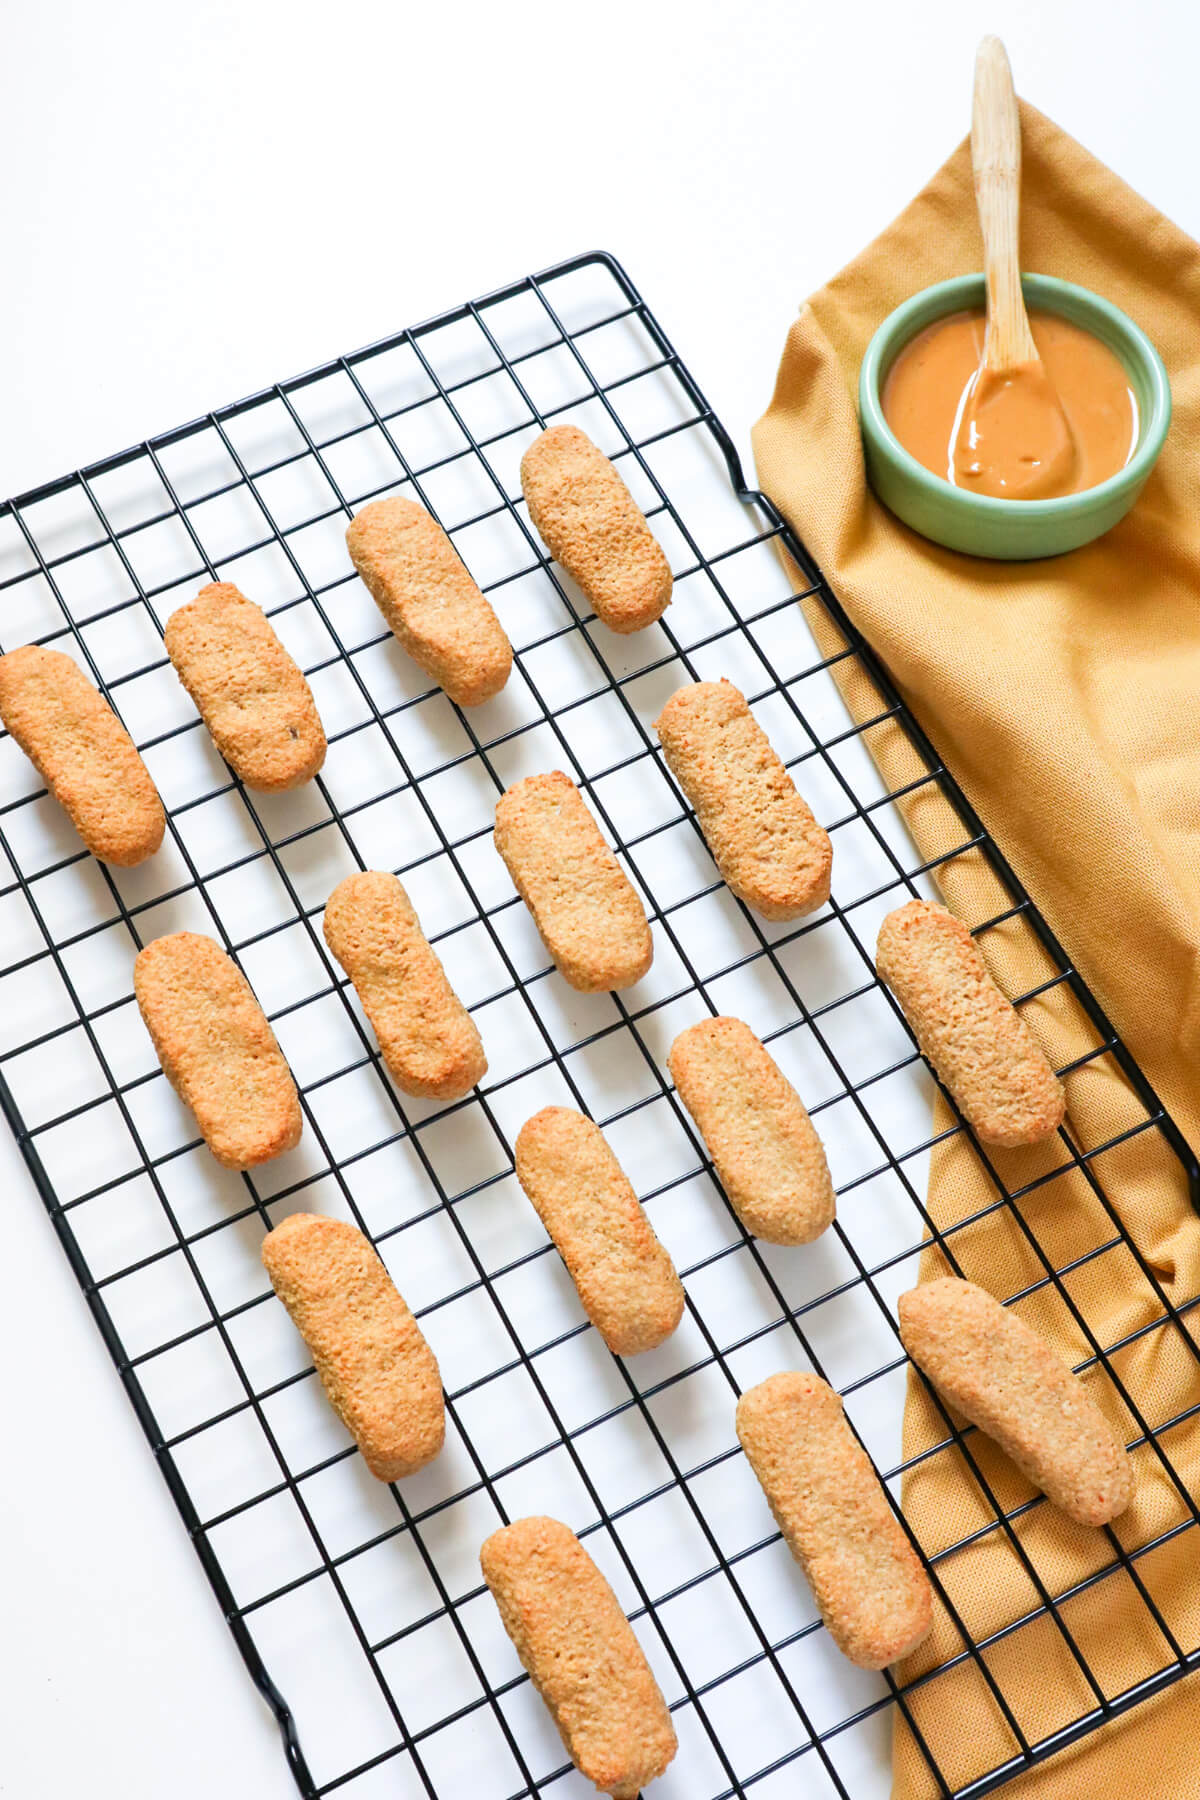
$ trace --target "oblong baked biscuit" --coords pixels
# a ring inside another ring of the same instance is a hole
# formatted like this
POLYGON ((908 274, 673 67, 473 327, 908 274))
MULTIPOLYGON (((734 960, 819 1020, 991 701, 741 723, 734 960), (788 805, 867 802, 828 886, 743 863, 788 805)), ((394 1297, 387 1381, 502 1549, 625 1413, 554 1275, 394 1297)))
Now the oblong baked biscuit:
POLYGON ((810 914, 829 899, 833 847, 826 831, 818 824, 739 689, 724 679, 682 687, 669 699, 655 723, 667 763, 693 809, 722 878, 738 898, 768 920, 787 920, 810 914))
POLYGON ((668 1254, 658 1239, 621 1166, 595 1123, 575 1109, 553 1106, 544 1109, 523 1124, 515 1145, 515 1168, 520 1183, 564 1259, 589 1318, 614 1354, 627 1356, 659 1346, 675 1329, 684 1311, 684 1290, 668 1254))
POLYGON ((64 807, 88 850, 100 860, 119 866, 135 866, 159 849, 165 830, 165 813, 157 789, 131 738, 115 712, 69 656, 51 649, 29 644, 0 657, 0 719, 39 772, 53 797, 64 807))
POLYGON ((493 609, 459 557, 446 533, 423 507, 408 498, 390 498, 371 502, 356 514, 346 532, 347 547, 356 568, 395 636, 413 659, 437 681, 451 699, 463 707, 479 704, 496 694, 508 681, 513 650, 493 609))
POLYGON ((1033 1328, 976 1284, 950 1277, 927 1281, 899 1296, 899 1331, 906 1350, 951 1406, 997 1442, 1024 1474, 1071 1518, 1084 1525, 1099 1526, 1118 1516, 1132 1499, 1133 1462, 1083 1384, 1033 1328))
POLYGON ((163 632, 167 651, 180 679, 194 701, 221 756, 248 788, 266 792, 286 791, 311 780, 325 762, 326 737, 308 682, 277 636, 263 610, 230 583, 213 583, 202 588, 195 599, 174 611, 163 632))
POLYGON ((829 1633, 845 1656, 861 1668, 880 1669, 908 1654, 927 1636, 932 1624, 932 1588, 920 1561, 891 1508, 875 1470, 848 1425, 839 1396, 817 1375, 789 1371, 774 1375, 741 1395, 735 1412, 738 1437, 791 1552, 802 1567, 829 1633))
POLYGON ((633 1800, 639 1789, 666 1769, 677 1751, 677 1740, 668 1709, 636 1637, 609 1584, 574 1533, 552 1517, 525 1517, 493 1533, 481 1546, 480 1564, 505 1628, 537 1690, 550 1711, 573 1763, 597 1788, 619 1800, 633 1800))
POLYGON ((768 1242, 789 1246, 811 1242, 826 1230, 835 1217, 835 1196, 823 1145, 799 1096, 759 1039, 744 1022, 731 1016, 700 1020, 677 1035, 669 1054, 669 1067, 678 1092, 705 1141, 726 1194, 749 1233, 768 1242))
POLYGON ((358 1445, 371 1473, 389 1483, 415 1472, 436 1456, 444 1440, 444 1402, 437 1360, 413 1316, 367 1237, 347 1222, 316 1215, 294 1213, 263 1238, 261 1255, 274 1288, 308 1347, 329 1400, 358 1445))
POLYGON ((653 943, 644 908, 574 783, 561 770, 526 778, 508 789, 496 805, 494 842, 555 963, 569 984, 580 991, 605 991, 627 987, 645 975, 653 960, 653 943))
POLYGON ((213 1155, 225 1167, 243 1171, 293 1148, 301 1136, 302 1117, 295 1083, 270 1026, 246 978, 216 942, 204 935, 183 932, 156 939, 140 951, 134 963, 134 987, 138 1005, 168 1080, 192 1111, 213 1155))
POLYGON ((543 432, 524 452, 520 470, 522 486, 532 522, 552 556, 581 589, 602 622, 616 633, 633 633, 659 619, 669 603, 673 586, 670 567, 642 512, 615 466, 578 427, 558 424, 543 432))
POLYGON ((324 913, 324 934, 330 949, 350 977, 378 1040, 386 1065, 400 1088, 406 1093, 447 1100, 463 1096, 484 1076, 487 1064, 478 1030, 450 984, 438 956, 425 937, 406 890, 393 874, 366 872, 345 877, 330 896, 324 913))
POLYGON ((915 899, 885 916, 878 934, 876 963, 879 975, 895 995, 923 1051, 983 1142, 1005 1147, 1035 1144, 1055 1133, 1065 1115, 1065 1092, 1031 1031, 992 979, 965 924, 942 906, 915 899))

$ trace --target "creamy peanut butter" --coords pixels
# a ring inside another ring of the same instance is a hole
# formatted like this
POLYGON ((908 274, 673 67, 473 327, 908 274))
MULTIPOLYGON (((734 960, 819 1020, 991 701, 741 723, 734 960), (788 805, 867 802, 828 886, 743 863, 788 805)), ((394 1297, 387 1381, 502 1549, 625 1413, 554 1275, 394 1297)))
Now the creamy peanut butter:
POLYGON ((881 399, 886 420, 901 444, 927 468, 956 486, 984 494, 1012 498, 1043 498, 1078 492, 1097 485, 1125 467, 1136 447, 1139 425, 1137 400, 1120 360, 1096 337, 1061 316, 1043 312, 1030 314, 1031 328, 1042 362, 1024 365, 1005 376, 985 375, 976 394, 986 318, 981 309, 958 312, 932 323, 903 349, 887 375, 881 399), (1074 455, 1047 435, 1047 387, 1056 393, 1074 441, 1074 455))

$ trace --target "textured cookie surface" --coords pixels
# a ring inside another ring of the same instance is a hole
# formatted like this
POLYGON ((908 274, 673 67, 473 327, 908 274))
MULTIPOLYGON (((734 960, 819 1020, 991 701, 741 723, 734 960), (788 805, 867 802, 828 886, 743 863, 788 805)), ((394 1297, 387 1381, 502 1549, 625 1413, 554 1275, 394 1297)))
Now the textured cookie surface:
POLYGON ((677 1741, 670 1715, 638 1641, 607 1582, 578 1539, 565 1525, 547 1517, 528 1517, 495 1532, 482 1545, 480 1560, 484 1578, 496 1601, 504 1626, 537 1690, 551 1712, 569 1755, 584 1775, 615 1800, 632 1800, 640 1788, 664 1771, 676 1753, 677 1741))
POLYGON ((525 1123, 516 1139, 515 1160, 517 1177, 565 1261, 589 1318, 615 1354, 630 1355, 659 1346, 678 1324, 684 1307, 684 1291, 669 1256, 655 1234, 625 1174, 597 1126, 583 1114, 567 1107, 547 1107, 525 1123))
POLYGON ((138 1005, 168 1080, 195 1115, 203 1135, 217 1161, 237 1171, 260 1164, 294 1147, 301 1135, 302 1117, 295 1084, 268 1022, 245 977, 217 943, 205 936, 186 932, 158 938, 140 952, 134 964, 134 986, 138 1005))
POLYGON ((916 899, 885 916, 878 935, 876 968, 898 1001, 922 1049, 983 1142, 1008 1147, 1038 1143, 1055 1132, 1065 1116, 1065 1093, 1031 1031, 991 978, 967 927, 944 907, 916 899))
POLYGON ((735 1412, 739 1439, 784 1537, 808 1579, 828 1630, 842 1652, 859 1667, 878 1670, 909 1653, 927 1636, 932 1622, 932 1588, 916 1553, 892 1511, 872 1464, 850 1430, 839 1396, 816 1375, 790 1372, 774 1375, 743 1394, 735 1412))
POLYGON ((156 852, 166 830, 164 809, 151 776, 121 721, 76 664, 63 653, 30 644, 0 657, 0 719, 41 774, 51 794, 64 807, 88 850, 100 860, 119 866, 133 866, 156 852))
POLYGON ((735 895, 768 920, 787 920, 811 913, 829 898, 832 857, 831 839, 815 819, 738 688, 725 679, 683 687, 670 698, 655 724, 668 765, 693 808, 721 876, 735 895))
POLYGON ((905 1348, 949 1404, 997 1442, 1029 1479, 1071 1518, 1084 1525, 1099 1526, 1123 1512, 1133 1494, 1133 1467, 1127 1452, 1077 1376, 1063 1364, 1043 1338, 1022 1319, 975 1284, 954 1278, 929 1281, 899 1296, 899 1329, 905 1348))
POLYGON ((308 1346, 328 1398, 354 1438, 371 1472, 382 1481, 396 1481, 422 1467, 438 1454, 444 1439, 444 1403, 437 1362, 417 1323, 369 1241, 349 1223, 316 1215, 294 1214, 284 1220, 262 1240, 262 1258, 274 1288, 308 1346))
POLYGON ((166 648, 177 673, 195 703, 222 757, 249 788, 269 792, 287 790, 309 781, 322 766, 327 749, 324 731, 307 680, 278 638, 262 609, 227 582, 204 586, 194 600, 173 612, 164 631, 166 648))
POLYGON ((355 515, 345 536, 354 565, 400 643, 458 705, 469 706, 488 700, 504 686, 511 668, 512 649, 495 613, 437 522, 415 501, 395 497, 371 502, 355 515))
POLYGON ((323 919, 327 944, 353 982, 393 1078, 405 1093, 447 1100, 463 1096, 482 1078, 487 1066, 478 1030, 451 986, 437 954, 426 939, 408 895, 394 874, 367 872, 346 877, 329 897, 323 919))
POLYGON ((672 578, 668 561, 616 467, 579 428, 560 424, 547 430, 526 449, 521 462, 521 481, 531 519, 552 556, 576 582, 603 623, 616 632, 628 633, 644 628, 661 617, 671 598, 672 578))
POLYGON ((625 988, 640 979, 650 967, 653 953, 651 934, 643 907, 575 785, 563 772, 557 771, 524 779, 506 791, 496 806, 495 844, 557 967, 571 986, 585 992, 625 988))
POLYGON ((743 1021, 728 1016, 698 1021, 678 1035, 669 1053, 669 1066, 679 1094, 706 1143, 724 1189, 748 1232, 768 1242, 793 1245, 811 1242, 827 1229, 835 1216, 835 1198, 824 1149, 801 1099, 761 1042, 743 1021))

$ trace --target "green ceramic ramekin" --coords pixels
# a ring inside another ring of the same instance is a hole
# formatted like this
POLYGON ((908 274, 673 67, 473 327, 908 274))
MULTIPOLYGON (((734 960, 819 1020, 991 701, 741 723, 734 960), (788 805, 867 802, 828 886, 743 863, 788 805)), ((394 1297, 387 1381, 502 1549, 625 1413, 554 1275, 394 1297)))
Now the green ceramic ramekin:
POLYGON ((1124 516, 1140 493, 1161 450, 1171 419, 1171 390, 1162 360, 1144 333, 1119 309, 1089 290, 1055 278, 1035 274, 1022 277, 1027 305, 1064 316, 1094 334, 1116 354, 1128 373, 1138 404, 1141 425, 1137 447, 1126 467, 1096 487, 1061 498, 1021 501, 972 494, 931 473, 902 447, 885 420, 880 397, 884 381, 899 351, 918 333, 941 316, 985 303, 984 276, 972 273, 925 288, 894 311, 875 332, 860 368, 859 406, 868 475, 876 494, 893 513, 922 535, 949 548, 982 557, 1013 560, 1059 555, 1101 536, 1124 516))

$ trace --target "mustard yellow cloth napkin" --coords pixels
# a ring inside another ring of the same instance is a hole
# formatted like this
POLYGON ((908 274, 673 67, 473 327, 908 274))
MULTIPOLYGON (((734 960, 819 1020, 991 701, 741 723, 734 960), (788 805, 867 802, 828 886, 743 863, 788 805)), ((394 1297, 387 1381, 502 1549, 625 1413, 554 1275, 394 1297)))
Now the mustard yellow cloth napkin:
MULTIPOLYGON (((753 436, 761 484, 800 533, 1189 1139, 1200 1146, 1200 248, 1036 110, 1023 104, 1023 265, 1087 285, 1129 312, 1159 348, 1171 378, 1176 416, 1164 454, 1133 514, 1103 540, 1063 558, 1030 564, 985 563, 942 550, 913 535, 874 500, 866 485, 855 407, 859 361, 877 324, 913 291, 982 264, 966 144, 877 241, 805 306, 789 334, 772 403, 753 436)), ((1171 1661, 1147 1596, 1185 1652, 1200 1644, 1200 1533, 1193 1524, 1136 1562, 1139 1586, 1120 1570, 1078 1591, 1049 1616, 997 1640, 984 1657, 1007 1713, 942 1605, 932 1641, 899 1672, 904 1679, 929 1672, 894 1737, 895 1800, 923 1800, 939 1791, 913 1732, 923 1737, 952 1785, 962 1785, 1017 1753, 1016 1727, 1031 1743, 1069 1724, 1096 1702, 1067 1634, 1109 1698, 1171 1661)), ((1045 1181, 1009 1212, 974 1153, 956 1135, 934 1151, 928 1206, 966 1274, 1005 1298, 1044 1278, 1051 1257, 1085 1322, 1105 1348, 1140 1331, 1113 1359, 1133 1404, 1154 1428, 1200 1402, 1200 1364, 1160 1303, 1081 1169, 1045 1181)), ((1200 1800, 1200 1684, 1192 1677, 1016 1780, 1020 1800, 1075 1800, 1083 1794, 1146 1800, 1200 1800)), ((977 1638, 1013 1624, 1039 1605, 1038 1581, 1057 1597, 1113 1562, 1106 1536, 1075 1526, 1042 1502, 1015 1523, 1023 1555, 995 1528, 939 1562, 939 1572, 968 1632, 977 1638)), ((1151 1131, 1099 1156, 1095 1171, 1169 1299, 1182 1306, 1200 1294, 1200 1228, 1178 1168, 1151 1131)), ((993 1518, 960 1453, 952 1448, 923 1460, 905 1480, 904 1508, 927 1550, 936 1555, 993 1518)), ((1105 1143, 1141 1114, 1110 1058, 1098 1058, 1068 1077, 1071 1132, 1085 1150, 1105 1143)), ((1130 1550, 1188 1523, 1189 1510, 1149 1445, 1137 1450, 1138 1495, 1116 1529, 1130 1550)), ((1095 1034, 1063 986, 1029 1006, 1026 1015, 1060 1066, 1092 1048, 1095 1034)), ((982 940, 994 973, 1008 992, 1027 991, 1050 971, 1029 931, 1019 919, 982 940)), ((948 862, 939 878, 948 904, 973 924, 995 915, 1005 902, 981 858, 971 853, 948 862)), ((1090 1355, 1087 1336, 1052 1286, 1042 1286, 1020 1309, 1076 1365, 1090 1355)), ((929 787, 904 804, 922 855, 940 855, 962 837, 929 787)), ((868 743, 892 788, 918 773, 904 737, 886 723, 868 732, 868 743)), ((945 1433, 919 1385, 910 1384, 903 1434, 908 1457, 935 1445, 945 1433)), ((1162 1437, 1194 1498, 1200 1494, 1200 1423, 1184 1419, 1162 1437)), ((996 1155, 996 1166, 1010 1190, 1056 1168, 1062 1146, 996 1155)), ((978 1433, 969 1441, 1004 1506, 1033 1492, 978 1433)), ((1101 1371, 1088 1373, 1089 1389, 1130 1441, 1140 1426, 1101 1371)), ((880 710, 869 680, 851 663, 839 665, 845 699, 860 721, 880 710)), ((837 634, 814 606, 809 621, 829 651, 837 634)), ((923 1252, 922 1276, 945 1272, 939 1252, 923 1252)))

